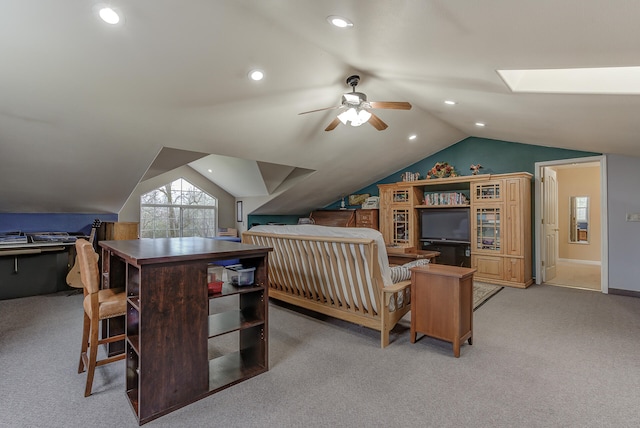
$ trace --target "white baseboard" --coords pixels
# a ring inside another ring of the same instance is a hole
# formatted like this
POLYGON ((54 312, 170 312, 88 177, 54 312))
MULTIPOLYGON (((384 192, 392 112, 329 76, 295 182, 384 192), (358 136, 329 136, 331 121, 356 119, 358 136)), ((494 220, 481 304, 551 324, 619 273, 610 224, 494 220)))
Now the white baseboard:
POLYGON ((570 259, 558 258, 557 261, 560 262, 567 262, 579 264, 596 265, 600 266, 601 265, 601 261, 583 260, 574 259, 570 259))

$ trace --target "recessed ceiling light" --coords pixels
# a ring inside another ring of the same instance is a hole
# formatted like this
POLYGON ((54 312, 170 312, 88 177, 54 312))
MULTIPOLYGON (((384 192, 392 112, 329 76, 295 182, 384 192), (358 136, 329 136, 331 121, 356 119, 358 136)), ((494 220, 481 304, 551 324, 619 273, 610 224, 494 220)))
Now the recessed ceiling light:
POLYGON ((211 173, 212 173, 212 169, 208 169, 208 172, 211 173))
POLYGON ((328 17, 327 16, 327 21, 332 25, 341 28, 348 28, 353 27, 353 23, 349 20, 343 17, 333 15, 328 17))
POLYGON ((417 137, 417 135, 413 134, 409 136, 408 139, 411 140, 415 140, 417 137))
POLYGON ((110 24, 114 25, 120 22, 120 18, 117 12, 111 8, 109 7, 104 7, 99 10, 99 15, 102 20, 107 23, 110 24))
POLYGON ((479 127, 485 127, 486 125, 485 123, 481 122, 476 122, 475 125, 479 127))
POLYGON ((259 81, 263 79, 264 77, 264 72, 260 70, 253 70, 249 72, 249 78, 255 81, 259 81))
POLYGON ((453 100, 445 100, 444 103, 449 105, 453 105, 457 104, 457 102, 453 100))

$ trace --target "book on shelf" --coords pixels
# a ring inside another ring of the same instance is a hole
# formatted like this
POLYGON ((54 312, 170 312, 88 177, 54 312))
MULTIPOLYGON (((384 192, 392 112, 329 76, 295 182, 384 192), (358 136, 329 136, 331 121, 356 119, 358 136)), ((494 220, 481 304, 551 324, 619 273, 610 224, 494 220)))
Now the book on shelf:
POLYGON ((469 201, 466 195, 462 193, 458 192, 424 192, 424 205, 431 206, 461 205, 468 205, 469 201))

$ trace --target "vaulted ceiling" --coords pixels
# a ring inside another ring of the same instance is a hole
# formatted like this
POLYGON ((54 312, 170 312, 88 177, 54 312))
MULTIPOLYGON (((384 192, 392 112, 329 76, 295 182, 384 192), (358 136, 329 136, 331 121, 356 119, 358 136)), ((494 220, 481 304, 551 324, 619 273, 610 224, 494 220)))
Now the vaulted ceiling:
POLYGON ((296 0, 191 0, 187 2, 164 0, 111 0, 110 5, 122 14, 123 21, 111 26, 97 19, 96 0, 4 0, 0 20, 0 183, 0 212, 118 212, 140 180, 187 163, 207 177, 208 169, 224 171, 236 196, 270 195, 258 213, 301 213, 333 201, 471 135, 530 144, 640 157, 640 96, 512 93, 496 70, 631 66, 640 66, 637 30, 640 2, 624 0, 486 0, 482 1, 296 0), (339 105, 341 95, 350 90, 345 81, 352 73, 362 76, 357 90, 366 93, 370 101, 409 101, 412 110, 374 110, 389 127, 381 132, 368 124, 358 127, 340 125, 330 133, 323 130, 336 117, 335 109, 298 116, 299 112, 339 105), (330 26, 326 17, 337 14, 352 20, 354 27, 343 29, 330 26), (261 68, 266 77, 258 83, 247 78, 249 70, 261 68), (446 99, 456 100, 456 105, 443 104, 446 99))

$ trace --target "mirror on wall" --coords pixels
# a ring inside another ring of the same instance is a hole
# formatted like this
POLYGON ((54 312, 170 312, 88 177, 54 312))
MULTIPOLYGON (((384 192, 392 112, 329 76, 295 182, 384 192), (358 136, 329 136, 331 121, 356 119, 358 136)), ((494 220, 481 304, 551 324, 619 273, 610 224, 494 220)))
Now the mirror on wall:
POLYGON ((570 196, 570 218, 569 241, 571 243, 589 243, 589 196, 570 196))

